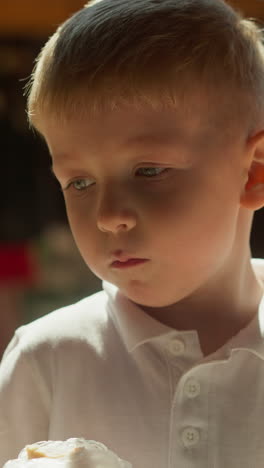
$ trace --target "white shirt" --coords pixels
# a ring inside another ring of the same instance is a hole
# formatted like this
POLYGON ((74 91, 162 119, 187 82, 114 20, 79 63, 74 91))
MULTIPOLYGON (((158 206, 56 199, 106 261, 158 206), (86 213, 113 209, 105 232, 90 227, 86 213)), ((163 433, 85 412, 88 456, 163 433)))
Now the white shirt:
MULTIPOLYGON (((18 329, 6 352, 0 367, 0 468, 9 458, 16 458, 19 451, 27 444, 46 439, 62 440, 72 437, 84 437, 102 442, 122 458, 131 462, 135 468, 264 468, 264 297, 255 317, 250 324, 215 353, 204 358, 196 331, 178 331, 162 324, 149 316, 127 299, 111 284, 103 282, 104 290, 87 298, 76 304, 59 310, 18 329)), ((254 261, 264 271, 264 260, 254 261)))

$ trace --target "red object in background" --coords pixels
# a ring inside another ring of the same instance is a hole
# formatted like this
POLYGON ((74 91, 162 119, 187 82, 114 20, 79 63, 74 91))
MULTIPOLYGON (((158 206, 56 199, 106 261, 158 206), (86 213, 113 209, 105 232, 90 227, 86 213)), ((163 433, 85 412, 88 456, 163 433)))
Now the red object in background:
POLYGON ((35 283, 36 279, 36 263, 32 251, 31 247, 27 244, 0 244, 0 285, 11 284, 18 284, 22 286, 29 286, 35 283))

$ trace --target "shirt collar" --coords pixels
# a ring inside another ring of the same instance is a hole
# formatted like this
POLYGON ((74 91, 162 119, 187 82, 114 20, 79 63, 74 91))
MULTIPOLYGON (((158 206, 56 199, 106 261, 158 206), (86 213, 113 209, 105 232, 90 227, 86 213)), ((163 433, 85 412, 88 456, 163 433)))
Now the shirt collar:
POLYGON ((264 294, 259 305, 258 311, 257 313, 248 325, 226 343, 226 347, 230 350, 231 354, 241 350, 250 352, 254 354, 261 359, 264 360, 264 294))
MULTIPOLYGON (((129 352, 134 351, 138 346, 156 338, 166 335, 175 333, 183 335, 187 333, 193 333, 197 334, 196 330, 190 331, 178 331, 170 327, 165 325, 151 317, 135 304, 127 298, 119 291, 117 287, 110 283, 103 281, 103 288, 107 294, 113 317, 125 344, 129 352)), ((227 358, 234 352, 241 350, 253 353, 264 361, 264 294, 259 306, 258 312, 248 325, 226 343, 221 350, 225 352, 227 358)))
POLYGON ((162 335, 175 332, 175 330, 154 319, 147 314, 140 308, 121 293, 116 286, 103 280, 103 288, 107 294, 113 317, 125 344, 129 352, 131 352, 142 344, 162 335))

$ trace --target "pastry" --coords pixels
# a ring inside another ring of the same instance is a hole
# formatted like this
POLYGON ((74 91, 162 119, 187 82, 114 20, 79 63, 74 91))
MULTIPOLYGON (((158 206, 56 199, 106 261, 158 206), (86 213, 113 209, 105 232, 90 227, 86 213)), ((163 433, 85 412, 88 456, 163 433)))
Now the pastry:
POLYGON ((28 445, 20 452, 17 459, 7 461, 3 468, 132 468, 131 464, 119 458, 115 453, 110 450, 102 443, 91 440, 86 440, 82 438, 73 438, 63 441, 43 441, 28 445))

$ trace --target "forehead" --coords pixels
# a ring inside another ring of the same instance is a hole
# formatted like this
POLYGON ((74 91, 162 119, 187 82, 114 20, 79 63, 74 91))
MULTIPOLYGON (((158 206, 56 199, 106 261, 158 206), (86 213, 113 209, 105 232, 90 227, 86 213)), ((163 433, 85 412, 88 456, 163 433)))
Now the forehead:
POLYGON ((130 104, 121 105, 115 108, 107 107, 91 111, 88 104, 84 112, 73 112, 71 116, 58 116, 53 112, 44 112, 38 117, 36 127, 44 137, 53 153, 65 146, 69 149, 77 144, 80 146, 89 142, 89 146, 120 145, 134 146, 139 145, 156 145, 177 142, 182 144, 193 141, 197 143, 208 142, 210 138, 216 138, 221 135, 218 114, 213 115, 207 100, 200 97, 187 104, 180 100, 171 105, 161 105, 157 107, 145 104, 136 105, 130 104))

